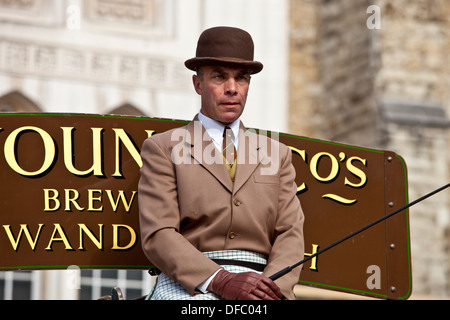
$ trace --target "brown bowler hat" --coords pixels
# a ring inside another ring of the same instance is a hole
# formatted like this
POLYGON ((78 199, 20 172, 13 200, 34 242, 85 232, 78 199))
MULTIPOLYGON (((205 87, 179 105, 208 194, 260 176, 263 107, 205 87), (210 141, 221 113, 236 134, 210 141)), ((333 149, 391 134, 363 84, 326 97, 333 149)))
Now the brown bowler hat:
POLYGON ((247 32, 241 29, 232 27, 214 27, 203 31, 198 40, 196 52, 196 57, 185 61, 185 65, 187 68, 195 71, 198 67, 207 65, 239 67, 248 68, 254 74, 260 72, 263 67, 262 63, 254 60, 254 44, 251 35, 247 32))

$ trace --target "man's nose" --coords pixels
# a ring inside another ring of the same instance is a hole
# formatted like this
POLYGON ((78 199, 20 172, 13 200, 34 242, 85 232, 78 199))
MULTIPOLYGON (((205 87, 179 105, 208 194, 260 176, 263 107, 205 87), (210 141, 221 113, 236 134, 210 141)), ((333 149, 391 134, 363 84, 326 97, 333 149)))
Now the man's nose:
POLYGON ((227 80, 225 84, 225 94, 229 95, 233 95, 236 94, 237 90, 236 87, 236 83, 235 79, 231 78, 227 80))

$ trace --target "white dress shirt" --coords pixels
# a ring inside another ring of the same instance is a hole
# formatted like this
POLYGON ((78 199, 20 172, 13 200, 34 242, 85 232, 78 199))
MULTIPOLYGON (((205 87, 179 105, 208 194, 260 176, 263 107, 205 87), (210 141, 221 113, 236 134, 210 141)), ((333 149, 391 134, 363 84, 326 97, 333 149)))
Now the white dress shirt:
MULTIPOLYGON (((198 117, 203 126, 206 130, 212 139, 215 145, 220 151, 222 150, 223 134, 225 125, 204 115, 199 111, 198 117)), ((240 119, 238 119, 229 125, 228 125, 232 131, 234 136, 232 139, 232 141, 235 146, 237 151, 238 145, 238 138, 240 126, 240 119)))

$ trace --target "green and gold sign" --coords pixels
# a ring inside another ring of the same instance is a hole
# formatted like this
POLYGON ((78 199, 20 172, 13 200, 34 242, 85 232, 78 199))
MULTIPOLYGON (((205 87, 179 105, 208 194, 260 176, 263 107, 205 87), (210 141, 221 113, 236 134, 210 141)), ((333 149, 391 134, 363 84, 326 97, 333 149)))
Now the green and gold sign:
MULTIPOLYGON (((63 269, 73 265, 83 268, 145 269, 151 267, 140 246, 137 186, 141 167, 140 148, 144 140, 154 134, 185 125, 186 121, 153 118, 78 114, 0 114, 0 248, 2 255, 0 270, 35 269, 63 269)), ((405 161, 395 153, 280 133, 270 132, 271 136, 290 147, 293 153, 293 162, 297 175, 298 195, 305 213, 305 233, 306 255, 311 255, 335 241, 407 204, 407 171, 405 161)), ((408 211, 384 221, 302 265, 300 284, 389 299, 407 299, 412 291, 408 211)))

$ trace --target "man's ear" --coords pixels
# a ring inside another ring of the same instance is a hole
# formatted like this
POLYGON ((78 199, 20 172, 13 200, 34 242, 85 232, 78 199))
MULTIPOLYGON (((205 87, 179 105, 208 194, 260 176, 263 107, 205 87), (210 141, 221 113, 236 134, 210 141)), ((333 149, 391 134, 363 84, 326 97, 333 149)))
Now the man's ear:
POLYGON ((193 83, 195 91, 197 92, 197 94, 201 95, 202 93, 200 77, 197 75, 193 75, 192 78, 193 83))

